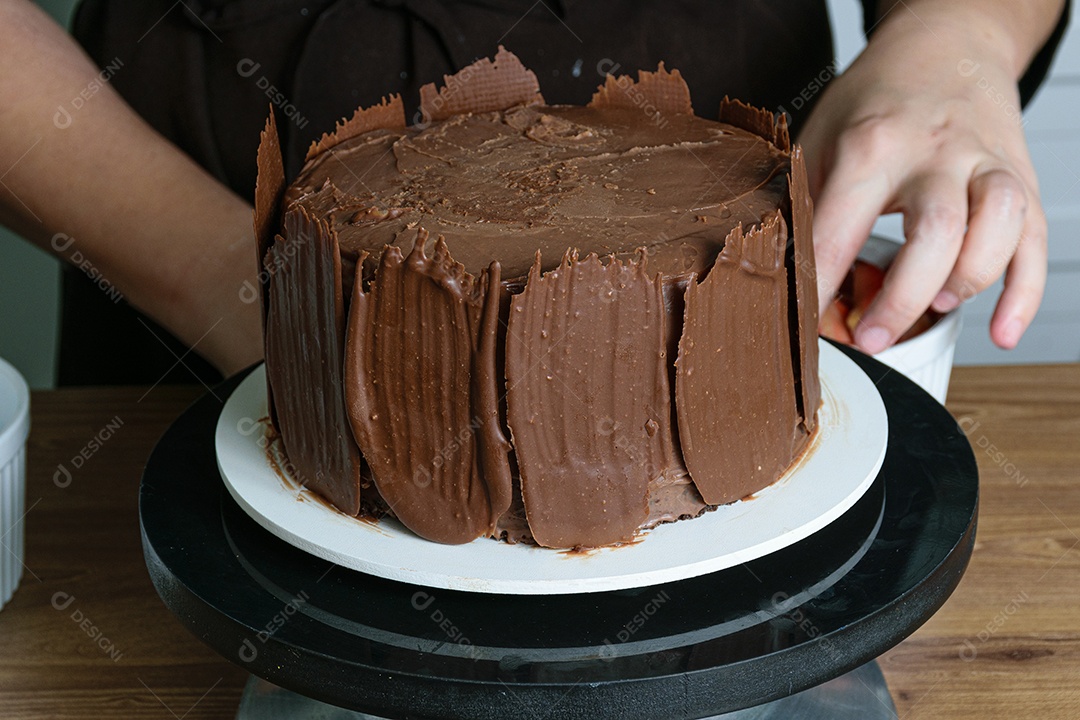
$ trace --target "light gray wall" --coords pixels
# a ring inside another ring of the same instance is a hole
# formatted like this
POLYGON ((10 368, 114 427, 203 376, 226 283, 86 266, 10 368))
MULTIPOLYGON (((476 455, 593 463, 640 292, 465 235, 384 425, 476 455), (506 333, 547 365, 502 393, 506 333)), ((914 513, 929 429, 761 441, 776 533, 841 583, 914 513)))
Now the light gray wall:
POLYGON ((32 389, 53 387, 59 305, 59 265, 57 261, 6 230, 0 228, 0 356, 16 367, 27 380, 32 389))
MULTIPOLYGON (((1050 276, 1045 305, 1019 348, 1009 354, 992 347, 987 336, 987 322, 997 293, 992 289, 967 305, 965 328, 958 345, 957 363, 1053 362, 1080 361, 1080 246, 1076 235, 1080 222, 1080 105, 1080 33, 1074 25, 1069 32, 1050 79, 1027 113, 1027 129, 1050 222, 1050 276)), ((12 362, 36 389, 53 386, 57 339, 59 268, 57 261, 0 228, 0 356, 12 362)), ((837 39, 837 54, 842 66, 850 62, 862 46, 860 4, 854 0, 829 0, 837 39)), ((76 0, 38 0, 58 21, 67 24, 76 0)), ((902 234, 897 216, 881 220, 876 231, 899 238, 902 234)))
MULTIPOLYGON (((48 388, 54 386, 59 304, 59 262, 0 226, 0 356, 12 363, 24 376, 32 388, 48 388)), ((67 26, 76 0, 37 0, 39 4, 59 22, 67 26)), ((8 168, 0 168, 1 175, 8 168)))

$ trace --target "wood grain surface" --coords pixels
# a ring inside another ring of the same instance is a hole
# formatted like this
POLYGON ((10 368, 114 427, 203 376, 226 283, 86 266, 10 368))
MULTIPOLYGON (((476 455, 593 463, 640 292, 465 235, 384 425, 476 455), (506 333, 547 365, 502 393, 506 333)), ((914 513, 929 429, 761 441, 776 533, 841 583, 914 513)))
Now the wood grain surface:
MULTIPOLYGON (((143 564, 137 516, 137 493, 140 474, 154 443, 172 420, 205 389, 158 386, 154 388, 58 390, 33 394, 26 517, 26 568, 20 589, 0 614, 0 718, 15 720, 37 718, 233 719, 246 675, 189 634, 158 599, 143 564)), ((1080 365, 957 368, 951 385, 949 407, 966 429, 980 462, 982 494, 978 540, 970 568, 954 596, 924 627, 880 659, 902 719, 1003 719, 1078 720, 1080 710, 1080 365)))

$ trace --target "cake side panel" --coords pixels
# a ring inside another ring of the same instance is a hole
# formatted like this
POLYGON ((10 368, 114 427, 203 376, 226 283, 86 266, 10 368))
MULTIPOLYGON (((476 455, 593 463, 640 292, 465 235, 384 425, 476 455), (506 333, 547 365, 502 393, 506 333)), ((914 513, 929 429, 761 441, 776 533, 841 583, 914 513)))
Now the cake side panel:
POLYGON ((475 435, 479 457, 480 475, 488 493, 491 519, 487 534, 495 534, 499 520, 512 506, 514 490, 509 457, 511 446, 507 436, 501 411, 501 401, 505 394, 504 376, 499 367, 499 338, 502 328, 501 313, 504 289, 501 280, 501 267, 494 261, 478 281, 483 287, 483 303, 478 325, 471 334, 474 340, 471 372, 473 416, 478 426, 475 435))
MULTIPOLYGON (((264 262, 280 225, 280 208, 285 189, 285 179, 282 153, 274 114, 272 106, 261 135, 257 155, 257 177, 254 199, 253 220, 256 249, 257 287, 251 288, 245 285, 240 298, 247 302, 259 301, 261 308, 261 319, 264 342, 266 336, 267 316, 269 307, 268 288, 270 277, 264 270, 264 262)), ((267 381, 267 401, 270 420, 276 424, 276 411, 268 376, 267 381)))
POLYGON ((693 274, 664 278, 663 291, 666 333, 666 354, 665 361, 668 386, 670 390, 669 413, 671 430, 669 447, 672 454, 663 472, 651 482, 649 496, 650 508, 645 527, 650 528, 663 523, 695 517, 714 507, 705 503, 689 474, 684 462, 678 434, 678 426, 674 393, 676 384, 675 361, 678 355, 678 346, 683 328, 686 286, 693 280, 693 274))
POLYGON ((342 297, 340 256, 336 240, 326 225, 299 208, 286 212, 283 237, 279 237, 267 255, 266 271, 270 275, 266 332, 266 370, 273 391, 277 415, 276 424, 297 481, 331 501, 341 511, 355 516, 361 508, 361 455, 350 433, 344 405, 342 367, 344 348, 344 306, 342 297))
POLYGON ((643 262, 625 264, 612 260, 605 266, 594 254, 582 261, 568 254, 559 267, 541 276, 538 257, 523 292, 513 298, 506 343, 507 417, 513 441, 528 524, 537 543, 549 547, 601 546, 629 540, 648 518, 649 483, 665 472, 671 457, 670 390, 667 379, 663 296, 659 281, 648 279, 643 262))
MULTIPOLYGON (((529 544, 535 544, 527 519, 521 494, 520 477, 516 457, 511 444, 508 458, 511 477, 511 504, 498 518, 491 537, 513 544, 521 542, 529 544)), ((522 286, 517 280, 500 282, 499 325, 496 335, 496 367, 497 389, 499 401, 498 408, 501 426, 506 429, 506 437, 510 437, 506 414, 506 344, 511 302, 514 292, 521 292, 522 286)))
POLYGON ((609 74, 605 76, 605 81, 594 94, 587 107, 595 108, 641 108, 645 113, 661 119, 663 113, 693 114, 689 89, 679 70, 667 71, 662 61, 655 72, 640 70, 636 83, 629 75, 615 76, 609 74))
POLYGON ((307 162, 347 140, 375 130, 384 129, 394 130, 404 129, 406 124, 403 104, 400 95, 394 94, 388 98, 384 97, 380 103, 367 108, 358 108, 351 117, 337 123, 332 133, 326 133, 310 146, 305 158, 307 162))
POLYGON ((736 228, 704 281, 688 285, 685 300, 685 318, 676 371, 676 397, 679 437, 689 475, 708 504, 723 504, 739 500, 774 482, 789 467, 801 437, 795 393, 790 334, 788 327, 787 273, 784 262, 787 231, 779 213, 747 234, 736 228))
POLYGON ((791 144, 785 116, 781 115, 777 118, 770 111, 752 106, 725 96, 721 103, 719 111, 719 121, 733 125, 753 133, 770 142, 778 148, 786 152, 790 151, 791 144))
POLYGON ((496 519, 511 505, 510 472, 506 456, 508 446, 498 427, 497 391, 477 386, 494 378, 494 343, 482 335, 492 328, 492 315, 485 307, 490 281, 487 272, 475 280, 450 258, 444 242, 439 242, 431 259, 424 252, 427 235, 421 231, 407 259, 396 247, 385 250, 368 292, 355 282, 350 313, 345 385, 348 413, 353 432, 371 469, 374 482, 391 511, 404 524, 423 538, 444 543, 464 543, 494 531, 496 519))
POLYGON ((483 58, 464 68, 453 75, 445 76, 443 86, 437 89, 434 83, 425 84, 420 90, 420 110, 425 122, 444 120, 454 115, 504 110, 517 105, 543 104, 536 75, 526 68, 514 54, 500 46, 494 60, 483 58))
POLYGON ((816 428, 816 416, 821 400, 818 339, 819 307, 816 268, 812 234, 813 210, 802 148, 796 146, 792 154, 791 172, 789 176, 790 190, 792 240, 787 260, 789 276, 789 293, 793 286, 792 301, 793 330, 797 333, 796 378, 799 391, 799 410, 805 432, 810 433, 816 428))
MULTIPOLYGON (((257 177, 255 190, 253 219, 258 265, 261 274, 263 261, 273 241, 279 227, 280 205, 285 189, 285 179, 282 153, 274 114, 272 108, 264 128, 260 135, 260 142, 257 152, 257 177)), ((266 309, 264 297, 264 314, 266 309)))

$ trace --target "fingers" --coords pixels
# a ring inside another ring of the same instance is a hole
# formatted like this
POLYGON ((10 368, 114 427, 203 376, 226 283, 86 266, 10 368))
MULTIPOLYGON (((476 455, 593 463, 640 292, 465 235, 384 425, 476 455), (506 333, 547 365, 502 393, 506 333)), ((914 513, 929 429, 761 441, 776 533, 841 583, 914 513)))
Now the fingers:
POLYGON ((899 200, 905 214, 905 233, 907 240, 889 270, 881 291, 864 315, 855 331, 855 343, 867 353, 874 354, 892 345, 929 307, 949 277, 963 246, 968 214, 967 177, 957 173, 949 174, 938 172, 917 177, 903 187, 899 200))
POLYGON ((932 303, 933 310, 944 313, 950 311, 987 288, 1004 272, 1018 245, 1024 228, 1028 207, 1028 194, 1022 181, 1010 171, 1002 168, 993 168, 975 176, 969 186, 969 225, 963 247, 956 264, 944 285, 932 303))
POLYGON ((1028 212, 1023 232, 1005 276, 1005 287, 991 319, 990 334, 995 344, 1004 349, 1013 349, 1034 318, 1042 299, 1047 277, 1047 223, 1041 207, 1037 203, 1028 212))
POLYGON ((882 166, 867 162, 849 150, 842 150, 815 203, 813 231, 818 286, 819 310, 822 314, 837 292, 843 279, 869 235, 874 223, 889 201, 892 190, 889 178, 885 173, 874 169, 882 166))

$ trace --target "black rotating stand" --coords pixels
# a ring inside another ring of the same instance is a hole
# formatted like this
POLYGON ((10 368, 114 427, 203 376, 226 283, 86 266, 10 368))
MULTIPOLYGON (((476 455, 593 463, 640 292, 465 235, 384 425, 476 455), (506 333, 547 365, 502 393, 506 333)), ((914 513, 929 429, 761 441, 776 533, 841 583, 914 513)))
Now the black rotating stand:
MULTIPOLYGON (((961 579, 974 543, 978 491, 977 466, 965 435, 945 409, 904 376, 855 351, 841 347, 876 382, 889 414, 888 452, 875 484, 847 514, 806 540, 745 565, 698 578, 632 590, 560 596, 508 596, 425 589, 340 568, 296 549, 263 530, 233 502, 217 471, 213 434, 221 404, 210 394, 197 401, 167 430, 148 462, 141 489, 140 512, 146 562, 161 599, 196 636, 258 678, 249 683, 237 718, 399 718, 501 720, 508 718, 700 719, 731 712, 731 719, 816 718, 871 720, 896 717, 875 658, 913 632, 942 605, 961 579)), ((241 377, 224 382, 217 395, 227 397, 241 377)))

